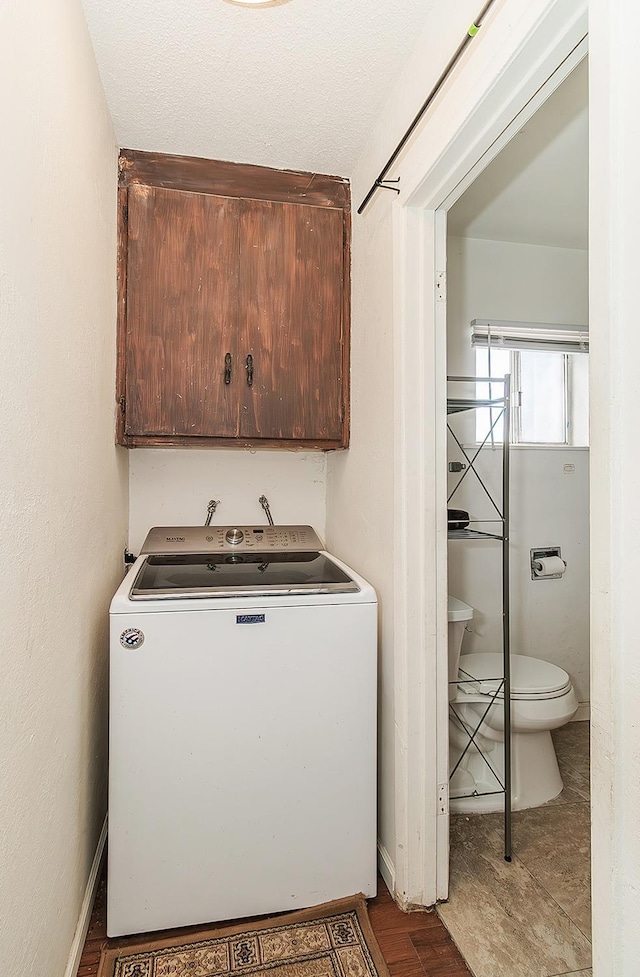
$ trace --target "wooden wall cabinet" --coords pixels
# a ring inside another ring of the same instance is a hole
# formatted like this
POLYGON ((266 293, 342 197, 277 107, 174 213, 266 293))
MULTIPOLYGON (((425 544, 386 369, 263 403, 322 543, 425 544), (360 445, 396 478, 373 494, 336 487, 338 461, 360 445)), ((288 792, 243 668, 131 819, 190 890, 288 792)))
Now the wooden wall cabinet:
POLYGON ((350 242, 350 197, 348 183, 340 178, 184 157, 158 155, 125 150, 120 155, 120 214, 118 328, 118 442, 127 446, 242 444, 330 449, 348 445, 350 242))

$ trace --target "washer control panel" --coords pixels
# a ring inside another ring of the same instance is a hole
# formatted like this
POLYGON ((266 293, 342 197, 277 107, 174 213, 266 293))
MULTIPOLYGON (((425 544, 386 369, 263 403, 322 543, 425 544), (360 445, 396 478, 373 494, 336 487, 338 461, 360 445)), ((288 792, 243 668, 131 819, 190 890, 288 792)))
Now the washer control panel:
POLYGON ((311 526, 277 526, 209 526, 192 527, 155 527, 149 532, 141 549, 141 554, 196 553, 209 553, 231 551, 245 551, 268 552, 272 550, 299 552, 317 551, 323 549, 322 542, 311 526))

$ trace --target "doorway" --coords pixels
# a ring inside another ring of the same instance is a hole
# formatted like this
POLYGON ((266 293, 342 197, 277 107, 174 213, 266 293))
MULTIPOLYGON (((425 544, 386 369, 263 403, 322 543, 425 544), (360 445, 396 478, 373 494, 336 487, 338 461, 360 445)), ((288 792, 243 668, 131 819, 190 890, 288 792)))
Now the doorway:
POLYGON ((478 91, 478 98, 443 98, 411 150, 412 165, 402 175, 405 191, 394 210, 394 251, 398 257, 397 344, 396 353, 397 399, 395 540, 397 601, 394 626, 396 666, 395 696, 396 752, 396 793, 395 890, 403 904, 430 905, 449 896, 447 573, 446 396, 446 235, 447 211, 586 55, 586 6, 568 12, 561 3, 547 4, 544 15, 528 6, 532 23, 518 22, 518 40, 507 22, 487 36, 482 57, 466 64, 465 93, 478 91), (511 52, 503 62, 504 45, 511 52))
POLYGON ((448 497, 453 517, 449 523, 450 665, 460 683, 450 687, 450 775, 451 849, 449 900, 439 911, 476 977, 534 977, 586 972, 591 964, 589 758, 589 527, 588 372, 588 65, 585 57, 449 210, 447 260, 447 371, 450 377, 494 377, 495 383, 451 381, 448 386, 448 497), (503 623, 509 629, 511 701, 511 781, 505 778, 504 692, 497 677, 503 675, 503 623), (509 471, 507 587, 504 591, 501 481, 505 464, 509 471), (554 566, 532 570, 532 553, 550 547, 559 551, 554 566), (510 374, 512 397, 506 409, 501 400, 504 375, 510 374), (512 813, 505 840, 504 789, 508 788, 512 813), (460 672, 454 662, 462 638, 460 672), (502 858, 505 849, 512 858, 508 866, 502 858), (495 407, 480 406, 489 398, 495 407))

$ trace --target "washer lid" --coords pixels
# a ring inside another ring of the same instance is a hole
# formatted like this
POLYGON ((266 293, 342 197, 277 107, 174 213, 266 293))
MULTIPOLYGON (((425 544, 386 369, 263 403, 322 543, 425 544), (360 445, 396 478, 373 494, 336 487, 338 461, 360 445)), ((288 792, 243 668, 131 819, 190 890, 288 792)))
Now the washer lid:
POLYGON ((344 593, 359 592, 359 586, 328 554, 317 552, 282 552, 273 550, 268 552, 251 552, 184 554, 152 554, 145 557, 134 579, 130 594, 132 600, 149 600, 217 596, 225 597, 344 593))
MULTIPOLYGON (((544 660, 526 656, 512 655, 510 659, 511 665, 511 688, 512 696, 548 696, 562 691, 570 685, 569 675, 561 668, 544 660)), ((499 688, 503 671, 502 655, 495 653, 479 653, 461 656, 459 666, 464 675, 478 680, 476 691, 485 694, 492 694, 499 688)), ((471 686, 464 686, 469 691, 471 686)))
POLYGON ((452 596, 448 596, 448 622, 453 622, 471 620, 473 617, 474 610, 471 606, 452 596))

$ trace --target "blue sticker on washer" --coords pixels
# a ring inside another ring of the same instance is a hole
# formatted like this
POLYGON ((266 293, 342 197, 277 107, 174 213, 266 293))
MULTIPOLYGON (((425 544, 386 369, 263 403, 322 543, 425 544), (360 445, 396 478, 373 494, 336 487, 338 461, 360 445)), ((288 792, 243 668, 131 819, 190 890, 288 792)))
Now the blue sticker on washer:
POLYGON ((236 624, 254 624, 265 623, 265 614, 242 614, 240 615, 236 615, 236 624))

